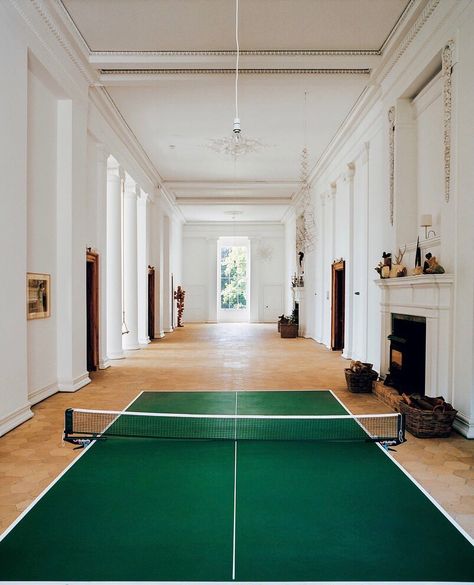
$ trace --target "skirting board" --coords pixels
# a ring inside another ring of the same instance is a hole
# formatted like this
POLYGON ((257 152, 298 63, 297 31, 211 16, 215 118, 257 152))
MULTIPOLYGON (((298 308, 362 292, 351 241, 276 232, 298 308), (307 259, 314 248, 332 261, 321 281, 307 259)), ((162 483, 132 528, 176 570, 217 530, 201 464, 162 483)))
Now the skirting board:
POLYGON ((0 437, 16 427, 32 417, 33 417, 33 413, 30 408, 29 403, 21 408, 1 419, 0 420, 0 437))
POLYGON ((87 372, 74 379, 70 380, 64 380, 58 383, 58 390, 62 392, 74 392, 80 389, 91 382, 88 372, 87 372))
POLYGON ((28 399, 31 405, 37 404, 39 402, 58 392, 58 386, 57 382, 54 383, 39 389, 31 391, 28 395, 28 399))
POLYGON ((468 439, 474 439, 474 421, 470 421, 465 415, 458 413, 453 423, 453 428, 468 439))

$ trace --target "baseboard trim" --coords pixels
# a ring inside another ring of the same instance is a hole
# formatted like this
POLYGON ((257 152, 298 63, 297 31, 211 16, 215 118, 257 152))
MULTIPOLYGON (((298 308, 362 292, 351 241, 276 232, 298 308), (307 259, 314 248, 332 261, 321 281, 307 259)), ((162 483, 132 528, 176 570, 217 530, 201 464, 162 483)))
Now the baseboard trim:
POLYGON ((24 406, 9 414, 1 419, 0 420, 0 436, 2 436, 21 424, 33 417, 33 412, 32 412, 29 404, 24 406))
POLYGON ((107 360, 101 360, 99 363, 99 369, 102 370, 106 369, 112 366, 108 358, 107 360))
POLYGON ((139 343, 140 347, 146 347, 151 341, 149 337, 147 337, 143 339, 139 339, 139 343))
POLYGON ((466 416, 461 413, 458 413, 453 423, 453 428, 468 439, 474 439, 474 421, 469 420, 466 416))
POLYGON ((57 382, 54 383, 39 389, 35 390, 28 394, 28 399, 31 405, 37 404, 43 400, 58 392, 58 386, 57 382))
POLYGON ((74 379, 68 380, 64 380, 58 383, 58 390, 61 392, 75 392, 90 383, 92 381, 89 377, 89 373, 85 371, 85 373, 78 377, 74 379))
POLYGON ((125 357, 125 355, 122 350, 121 352, 115 353, 109 353, 108 355, 108 359, 111 360, 117 360, 124 359, 125 357))

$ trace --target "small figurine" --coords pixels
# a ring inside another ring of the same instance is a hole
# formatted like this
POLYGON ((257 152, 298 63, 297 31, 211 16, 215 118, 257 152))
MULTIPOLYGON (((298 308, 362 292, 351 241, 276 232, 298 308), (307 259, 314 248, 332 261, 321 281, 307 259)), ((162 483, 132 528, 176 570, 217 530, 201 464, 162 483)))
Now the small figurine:
POLYGON ((425 265, 427 264, 426 271, 424 266, 423 272, 426 274, 441 274, 445 273, 445 269, 437 262, 437 258, 429 253, 425 255, 427 260, 426 259, 425 265))

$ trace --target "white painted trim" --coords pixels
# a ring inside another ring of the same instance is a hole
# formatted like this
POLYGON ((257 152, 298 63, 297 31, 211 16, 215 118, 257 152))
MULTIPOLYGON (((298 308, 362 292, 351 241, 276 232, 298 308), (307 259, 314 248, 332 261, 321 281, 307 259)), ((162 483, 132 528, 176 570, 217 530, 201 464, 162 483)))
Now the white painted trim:
POLYGON ((61 392, 74 392, 80 389, 90 383, 92 381, 89 377, 89 373, 86 372, 80 376, 70 380, 65 380, 58 382, 58 390, 61 392))
POLYGON ((0 420, 0 437, 13 429, 27 420, 33 417, 34 415, 30 408, 30 404, 26 404, 26 405, 9 414, 1 419, 0 420))
POLYGON ((467 416, 462 413, 458 412, 455 419, 453 423, 453 428, 464 436, 469 439, 474 439, 474 421, 470 420, 467 416))
POLYGON ((111 364, 108 358, 104 360, 100 360, 99 365, 99 369, 102 370, 109 368, 111 365, 111 364))
POLYGON ((123 351, 119 353, 109 353, 108 356, 109 360, 115 360, 124 359, 125 357, 125 353, 124 355, 123 351))
POLYGON ((32 391, 28 393, 28 399, 31 405, 33 405, 41 401, 58 392, 58 386, 57 382, 52 383, 54 384, 50 384, 42 388, 37 389, 32 391))

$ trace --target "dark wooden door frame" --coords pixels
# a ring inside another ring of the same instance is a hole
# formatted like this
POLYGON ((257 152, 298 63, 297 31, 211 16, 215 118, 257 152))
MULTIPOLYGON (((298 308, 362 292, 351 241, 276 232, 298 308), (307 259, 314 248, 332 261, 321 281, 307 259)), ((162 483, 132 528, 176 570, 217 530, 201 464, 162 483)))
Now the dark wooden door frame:
POLYGON ((345 305, 345 263, 342 259, 332 263, 332 292, 331 315, 331 350, 343 350, 344 346, 345 305))
POLYGON ((155 268, 152 266, 148 266, 148 335, 150 340, 155 339, 155 268))
POLYGON ((86 253, 86 303, 87 325, 87 367, 88 371, 95 371, 99 369, 99 257, 98 253, 93 251, 89 248, 86 253))

